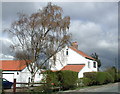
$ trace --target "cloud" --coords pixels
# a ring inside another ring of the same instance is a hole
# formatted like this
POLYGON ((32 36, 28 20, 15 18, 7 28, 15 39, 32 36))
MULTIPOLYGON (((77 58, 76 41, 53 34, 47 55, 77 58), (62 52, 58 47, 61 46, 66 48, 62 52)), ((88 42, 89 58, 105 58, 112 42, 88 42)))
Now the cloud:
POLYGON ((71 20, 80 20, 84 22, 88 22, 86 21, 97 23, 95 24, 100 24, 104 30, 105 31, 111 30, 114 31, 114 29, 118 28, 118 3, 116 2, 111 2, 113 3, 109 2, 73 2, 69 3, 56 3, 56 4, 61 6, 63 8, 64 14, 65 15, 70 16, 71 18, 71 20))
MULTIPOLYGON (((115 56, 116 57, 117 57, 118 51, 118 3, 116 2, 53 2, 53 4, 55 4, 61 7, 62 7, 64 16, 70 16, 71 20, 70 31, 72 34, 73 41, 78 41, 79 45, 79 49, 85 52, 90 55, 92 53, 97 52, 99 55, 103 63, 103 66, 108 66, 113 64, 115 56)), ((3 28, 9 27, 11 22, 12 22, 17 19, 17 14, 18 12, 22 12, 28 14, 30 14, 36 12, 37 10, 42 8, 42 7, 47 5, 47 2, 29 2, 13 3, 15 2, 8 3, 4 2, 2 5, 2 17, 3 15, 2 22, 3 28)), ((11 53, 11 51, 9 51, 9 42, 5 43, 3 43, 3 51, 5 55, 10 55, 11 53)), ((7 38, 8 40, 8 35, 6 34, 2 34, 0 37, 1 37, 5 39, 7 38)))
POLYGON ((12 22, 18 19, 18 14, 20 13, 24 13, 28 15, 29 15, 36 12, 48 3, 39 3, 39 4, 32 2, 3 2, 2 5, 2 27, 5 28, 9 28, 12 22))
POLYGON ((10 50, 10 45, 13 44, 11 40, 7 38, 0 38, 0 45, 1 43, 0 50, 1 50, 0 53, 0 60, 3 59, 8 59, 6 58, 10 59, 13 59, 14 52, 13 52, 11 48, 10 50))
POLYGON ((9 55, 1 54, 0 52, 0 60, 13 60, 15 58, 13 56, 9 55))
POLYGON ((71 22, 71 26, 70 31, 72 33, 72 37, 73 41, 77 41, 79 45, 79 49, 85 52, 89 55, 90 55, 95 52, 99 55, 102 61, 103 66, 108 66, 114 64, 114 58, 117 58, 118 50, 118 43, 117 39, 118 41, 117 33, 111 32, 104 32, 104 31, 100 24, 97 24, 93 22, 86 22, 78 20, 74 20, 71 22), (103 64, 105 62, 107 63, 103 64))

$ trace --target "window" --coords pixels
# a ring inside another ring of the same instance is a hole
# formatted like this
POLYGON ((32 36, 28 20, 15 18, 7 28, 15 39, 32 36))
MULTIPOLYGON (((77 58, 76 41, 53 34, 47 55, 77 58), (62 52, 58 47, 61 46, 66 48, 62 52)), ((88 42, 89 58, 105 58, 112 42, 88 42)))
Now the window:
POLYGON ((19 75, 19 72, 17 72, 17 75, 19 75))
POLYGON ((66 55, 68 55, 68 49, 66 49, 66 55))
POLYGON ((93 62, 93 67, 96 68, 96 62, 93 62))
POLYGON ((88 60, 88 68, 90 68, 90 62, 88 60))

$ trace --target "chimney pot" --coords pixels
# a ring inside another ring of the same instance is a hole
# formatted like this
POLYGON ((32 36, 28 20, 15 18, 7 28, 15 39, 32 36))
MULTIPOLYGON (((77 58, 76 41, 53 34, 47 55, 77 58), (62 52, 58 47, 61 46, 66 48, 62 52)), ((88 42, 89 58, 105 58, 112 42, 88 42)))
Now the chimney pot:
POLYGON ((77 49, 78 49, 78 43, 76 42, 72 42, 72 47, 73 47, 77 49))

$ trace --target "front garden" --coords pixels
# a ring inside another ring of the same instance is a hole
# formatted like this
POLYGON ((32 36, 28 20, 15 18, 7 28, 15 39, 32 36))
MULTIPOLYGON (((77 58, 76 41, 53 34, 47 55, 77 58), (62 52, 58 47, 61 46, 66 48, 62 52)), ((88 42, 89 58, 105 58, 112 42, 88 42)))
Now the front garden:
POLYGON ((64 71, 58 71, 54 72, 50 71, 47 71, 43 73, 44 77, 42 81, 42 82, 46 84, 41 84, 40 86, 34 87, 29 87, 32 89, 27 89, 24 91, 21 92, 30 92, 32 94, 55 94, 60 91, 70 90, 79 89, 87 87, 94 86, 102 85, 111 83, 120 82, 120 71, 118 71, 113 67, 111 68, 110 68, 103 72, 88 72, 84 73, 84 77, 82 78, 78 78, 78 73, 76 72, 66 70, 64 71))
POLYGON ((48 93, 54 93, 60 91, 69 90, 84 87, 100 85, 111 83, 118 82, 120 82, 120 71, 116 71, 116 69, 112 67, 113 68, 110 68, 103 72, 88 72, 84 73, 84 77, 82 78, 78 78, 78 74, 77 72, 69 71, 65 70, 67 71, 60 71, 54 72, 48 71, 44 73, 45 75, 44 80, 43 78, 43 82, 45 82, 48 84, 44 84, 34 89, 35 92, 40 92, 44 93, 43 92, 47 94, 48 93))

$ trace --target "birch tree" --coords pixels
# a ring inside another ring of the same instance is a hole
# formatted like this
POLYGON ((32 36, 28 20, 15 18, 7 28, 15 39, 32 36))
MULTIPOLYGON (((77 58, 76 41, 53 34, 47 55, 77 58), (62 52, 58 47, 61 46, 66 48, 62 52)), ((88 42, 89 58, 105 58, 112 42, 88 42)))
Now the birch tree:
POLYGON ((12 23, 11 28, 7 29, 6 31, 13 35, 14 41, 15 39, 14 45, 10 46, 14 49, 16 59, 23 60, 25 60, 26 64, 28 69, 31 74, 31 81, 33 84, 35 76, 36 72, 44 67, 44 65, 48 63, 50 58, 53 57, 55 62, 56 53, 60 51, 67 45, 68 45, 70 38, 69 30, 70 22, 70 17, 68 16, 63 17, 63 13, 62 8, 56 5, 49 3, 48 2, 47 6, 37 12, 30 15, 25 15, 27 14, 20 13, 17 20, 12 23))

